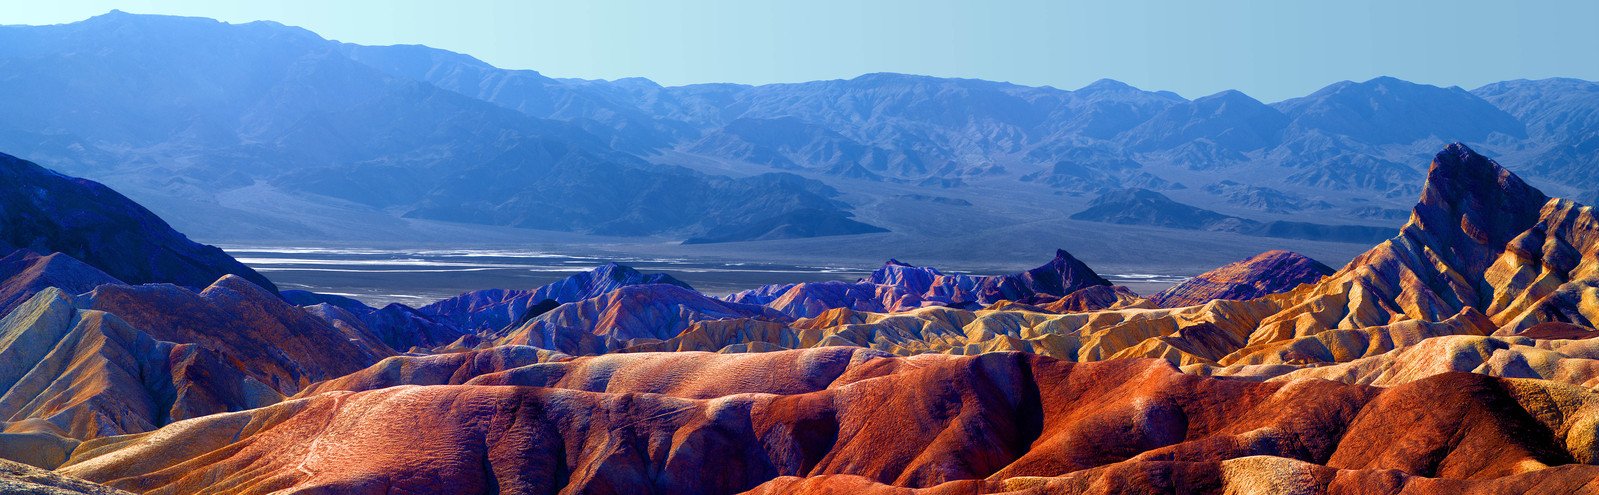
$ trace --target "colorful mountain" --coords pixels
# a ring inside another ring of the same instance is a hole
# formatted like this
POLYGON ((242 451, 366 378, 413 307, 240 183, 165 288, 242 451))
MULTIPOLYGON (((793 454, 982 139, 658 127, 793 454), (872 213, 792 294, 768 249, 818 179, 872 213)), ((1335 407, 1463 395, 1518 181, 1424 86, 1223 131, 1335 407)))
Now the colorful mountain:
POLYGON ((1255 382, 1191 376, 1155 359, 1073 363, 1019 353, 906 358, 819 349, 747 355, 651 354, 594 357, 537 366, 504 381, 538 386, 404 386, 357 392, 329 392, 247 412, 216 415, 185 423, 181 434, 140 434, 115 439, 75 456, 60 473, 121 488, 187 495, 233 486, 243 494, 283 489, 355 492, 366 490, 428 491, 444 485, 468 493, 591 492, 628 487, 665 493, 901 493, 914 488, 955 493, 1055 493, 1093 487, 1119 492, 1329 489, 1363 493, 1551 490, 1579 491, 1599 474, 1583 441, 1560 434, 1587 424, 1580 405, 1595 400, 1593 391, 1546 382, 1522 382, 1466 373, 1448 373, 1388 388, 1323 381, 1255 382))

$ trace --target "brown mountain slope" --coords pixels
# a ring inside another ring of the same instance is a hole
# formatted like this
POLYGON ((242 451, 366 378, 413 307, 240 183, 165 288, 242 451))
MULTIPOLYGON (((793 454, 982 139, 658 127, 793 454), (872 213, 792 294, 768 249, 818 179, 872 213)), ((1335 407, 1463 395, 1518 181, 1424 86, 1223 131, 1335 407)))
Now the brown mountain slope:
MULTIPOLYGON (((657 493, 740 493, 782 476, 851 475, 871 483, 963 493, 1044 487, 1101 486, 1131 490, 1150 487, 1218 493, 1241 473, 1259 477, 1281 467, 1316 475, 1271 478, 1282 489, 1314 491, 1328 483, 1374 493, 1397 492, 1407 478, 1416 494, 1526 487, 1577 490, 1599 475, 1599 451, 1591 426, 1599 411, 1599 395, 1580 388, 1454 372, 1387 389, 1320 381, 1277 383, 1223 380, 1183 374, 1160 360, 1123 360, 1078 364, 1020 353, 995 353, 978 356, 877 357, 850 365, 835 379, 829 366, 815 370, 824 387, 803 386, 787 394, 785 382, 755 377, 729 389, 725 373, 700 373, 693 354, 643 354, 584 358, 560 364, 564 376, 607 376, 613 369, 666 359, 624 379, 545 382, 553 387, 437 386, 326 393, 252 411, 215 415, 173 425, 156 432, 86 442, 60 473, 135 491, 170 493, 307 491, 348 493, 427 492, 446 485, 461 493, 517 493, 651 491, 657 493)), ((720 358, 752 375, 795 378, 791 360, 809 355, 793 351, 720 358)), ((864 487, 847 477, 800 482, 819 494, 835 483, 864 487)), ((798 491, 792 480, 779 480, 767 493, 798 491)))

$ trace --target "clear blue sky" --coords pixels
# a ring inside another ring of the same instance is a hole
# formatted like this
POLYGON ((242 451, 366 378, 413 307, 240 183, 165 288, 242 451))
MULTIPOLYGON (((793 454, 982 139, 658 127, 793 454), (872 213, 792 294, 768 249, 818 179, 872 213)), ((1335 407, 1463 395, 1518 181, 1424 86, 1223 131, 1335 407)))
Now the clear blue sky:
POLYGON ((0 10, 0 24, 50 24, 76 21, 111 10, 210 17, 231 22, 269 20, 304 27, 331 39, 366 44, 416 43, 467 53, 501 67, 535 69, 554 77, 613 78, 643 76, 670 85, 704 82, 770 83, 842 78, 882 71, 986 79, 1073 89, 1103 77, 1195 97, 1232 87, 1269 102, 1305 94, 1332 82, 1390 75, 1417 82, 1470 88, 1504 79, 1567 76, 1599 81, 1599 1, 1354 0, 988 1, 655 1, 328 1, 113 1, 17 1, 0 10))

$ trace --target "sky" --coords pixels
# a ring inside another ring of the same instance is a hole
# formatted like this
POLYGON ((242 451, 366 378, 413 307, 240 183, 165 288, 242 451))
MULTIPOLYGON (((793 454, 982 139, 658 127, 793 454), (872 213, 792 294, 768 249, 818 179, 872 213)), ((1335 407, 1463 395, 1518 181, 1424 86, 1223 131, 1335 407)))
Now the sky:
POLYGON ((1073 90, 1105 77, 1150 90, 1168 90, 1192 98, 1234 88, 1268 102, 1304 95, 1331 83, 1387 75, 1422 83, 1470 88, 1505 79, 1563 77, 1599 80, 1599 1, 1351 0, 986 1, 824 0, 773 2, 750 0, 653 1, 413 0, 274 1, 182 0, 163 1, 69 0, 12 3, 0 10, 0 24, 53 24, 77 21, 115 9, 136 13, 199 16, 230 22, 270 20, 309 29, 327 38, 362 44, 421 44, 469 54, 499 67, 537 70, 548 76, 609 79, 640 76, 668 85, 714 82, 757 84, 847 78, 877 71, 984 79, 1073 90))

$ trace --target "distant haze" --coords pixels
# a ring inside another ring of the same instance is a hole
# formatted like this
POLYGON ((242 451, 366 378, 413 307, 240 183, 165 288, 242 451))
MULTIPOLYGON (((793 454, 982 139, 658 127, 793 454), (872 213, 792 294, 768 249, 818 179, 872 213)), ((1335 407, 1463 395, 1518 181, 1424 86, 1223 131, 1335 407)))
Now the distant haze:
POLYGON ((202 16, 230 22, 269 20, 307 28, 332 39, 369 45, 420 44, 468 53, 500 67, 534 69, 553 77, 602 78, 645 77, 667 85, 718 82, 756 84, 853 77, 864 73, 889 72, 975 78, 1074 89, 1101 78, 1114 78, 1145 89, 1173 91, 1190 98, 1236 88, 1268 103, 1304 94, 1333 82, 1389 75, 1416 82, 1468 88, 1506 79, 1557 77, 1599 79, 1599 66, 1583 55, 1599 52, 1599 32, 1589 25, 1599 14, 1599 1, 1343 1, 1339 2, 1049 1, 860 1, 539 2, 516 0, 460 2, 384 1, 303 1, 251 2, 186 0, 34 2, 10 5, 0 13, 0 24, 47 24, 73 22, 114 9, 138 13, 202 16))

